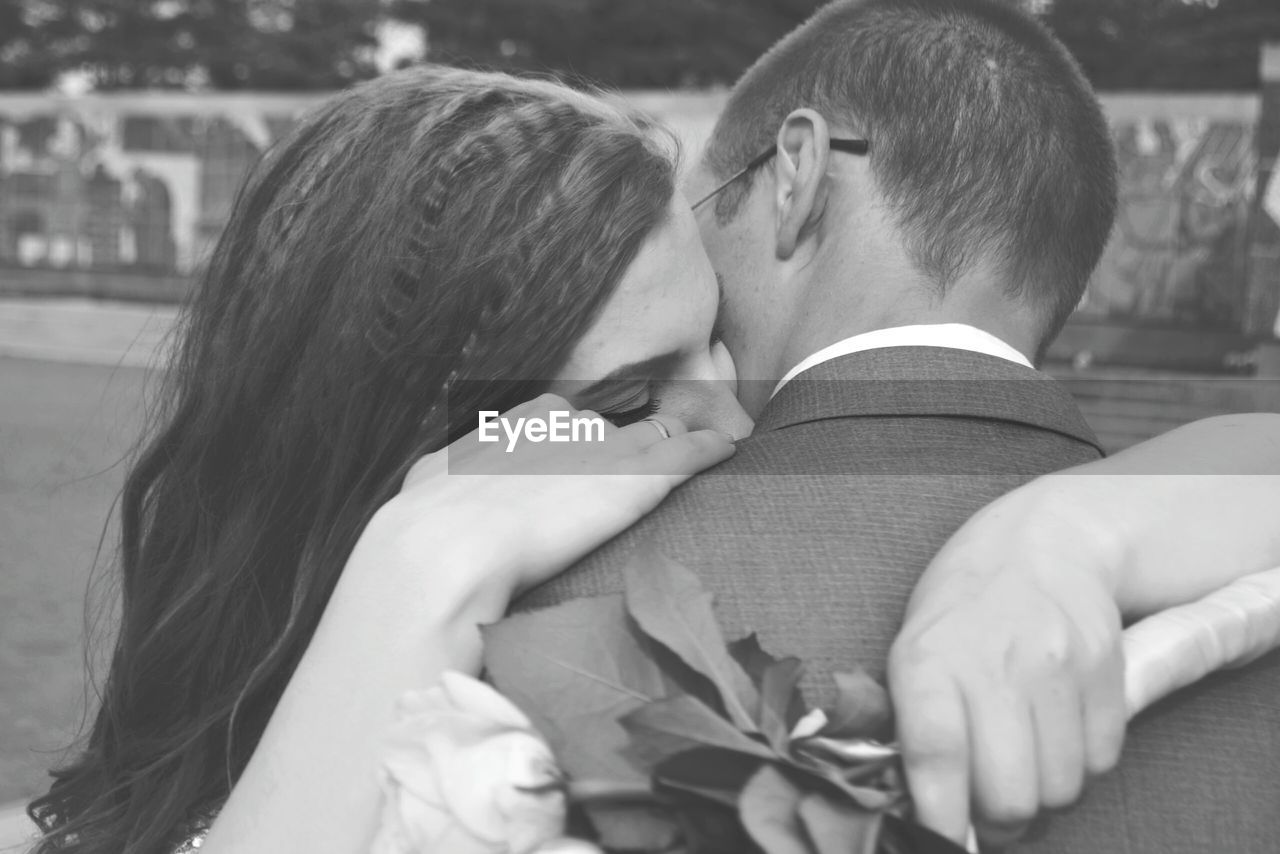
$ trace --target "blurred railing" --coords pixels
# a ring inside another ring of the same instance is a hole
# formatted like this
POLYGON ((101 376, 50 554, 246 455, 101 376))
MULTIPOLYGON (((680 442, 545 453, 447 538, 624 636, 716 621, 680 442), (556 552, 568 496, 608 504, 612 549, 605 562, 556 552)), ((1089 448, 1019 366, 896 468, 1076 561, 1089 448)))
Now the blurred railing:
MULTIPOLYGON (((130 93, 90 95, 74 98, 27 94, 0 94, 0 265, 6 280, 13 282, 15 270, 121 272, 164 279, 184 279, 195 269, 224 224, 243 176, 270 144, 285 133, 298 114, 320 98, 311 95, 130 93)), ((61 276, 37 276, 15 280, 58 290, 61 276)), ((173 296, 167 286, 157 296, 173 296)))
MULTIPOLYGON (((0 294, 71 294, 180 302, 195 271, 225 222, 238 187, 251 164, 321 95, 132 93, 69 98, 27 94, 0 94, 0 294)), ((1119 151, 1122 184, 1120 213, 1113 238, 1077 314, 1077 325, 1194 331, 1222 339, 1206 359, 1229 367, 1247 342, 1276 336, 1280 299, 1280 234, 1261 197, 1270 189, 1280 205, 1280 187, 1270 187, 1270 169, 1280 140, 1270 141, 1268 128, 1280 117, 1280 84, 1270 84, 1261 93, 1237 95, 1103 95, 1119 151)), ((724 96, 719 93, 630 93, 624 96, 676 128, 687 160, 707 136, 724 96)), ((1100 356, 1067 336, 1055 352, 1063 358, 1100 356)))

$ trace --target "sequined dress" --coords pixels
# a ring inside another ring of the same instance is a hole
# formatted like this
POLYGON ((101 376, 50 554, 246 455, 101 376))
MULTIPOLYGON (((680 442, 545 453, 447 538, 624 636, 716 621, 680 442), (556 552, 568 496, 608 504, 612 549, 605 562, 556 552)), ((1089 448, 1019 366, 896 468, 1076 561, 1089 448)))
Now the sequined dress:
POLYGON ((194 820, 188 827, 183 838, 172 850, 170 854, 195 854, 200 851, 214 817, 210 815, 194 820))

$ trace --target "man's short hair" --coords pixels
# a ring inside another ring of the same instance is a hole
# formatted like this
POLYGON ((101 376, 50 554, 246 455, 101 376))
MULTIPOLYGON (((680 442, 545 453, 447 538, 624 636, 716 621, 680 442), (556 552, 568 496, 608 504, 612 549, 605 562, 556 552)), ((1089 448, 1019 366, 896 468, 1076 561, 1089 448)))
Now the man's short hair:
MULTIPOLYGON (((835 0, 774 46, 736 83, 703 156, 708 167, 723 180, 774 142, 779 125, 794 108, 813 107, 836 128, 844 127, 870 140, 870 163, 878 187, 891 206, 914 264, 943 289, 980 260, 997 264, 1009 296, 1025 298, 1045 315, 1046 340, 1056 333, 1078 303, 1107 243, 1115 215, 1117 191, 1115 153, 1107 124, 1093 91, 1067 50, 1035 18, 997 0, 835 0)), ((750 187, 750 175, 728 187, 717 201, 717 216, 722 223, 732 219, 750 187)))

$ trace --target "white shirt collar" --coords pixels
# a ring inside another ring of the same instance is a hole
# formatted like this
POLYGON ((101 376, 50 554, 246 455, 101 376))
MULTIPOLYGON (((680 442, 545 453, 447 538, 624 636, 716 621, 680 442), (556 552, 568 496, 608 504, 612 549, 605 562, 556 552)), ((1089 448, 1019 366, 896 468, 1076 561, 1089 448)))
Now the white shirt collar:
POLYGON ((771 396, 776 395, 784 385, 801 373, 833 359, 854 353, 875 349, 911 346, 939 347, 981 353, 1013 362, 1029 368, 1034 368, 1025 355, 991 333, 967 324, 947 323, 902 326, 875 330, 850 337, 822 349, 806 358, 785 374, 775 387, 771 396))

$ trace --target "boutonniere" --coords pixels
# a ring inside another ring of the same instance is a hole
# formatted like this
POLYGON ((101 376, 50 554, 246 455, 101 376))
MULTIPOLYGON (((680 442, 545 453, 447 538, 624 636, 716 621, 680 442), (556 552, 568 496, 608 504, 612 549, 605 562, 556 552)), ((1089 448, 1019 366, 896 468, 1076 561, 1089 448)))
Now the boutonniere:
POLYGON ((838 700, 830 710, 809 709, 799 687, 804 664, 795 657, 776 658, 761 647, 754 635, 727 643, 714 616, 711 597, 690 571, 652 551, 636 559, 625 571, 625 593, 573 601, 541 611, 513 616, 484 629, 485 667, 492 684, 523 712, 547 741, 560 768, 569 805, 569 833, 596 841, 606 850, 698 854, 834 854, 838 852, 949 854, 965 850, 909 821, 910 807, 896 749, 886 743, 893 729, 887 692, 864 670, 835 674, 838 700))

